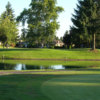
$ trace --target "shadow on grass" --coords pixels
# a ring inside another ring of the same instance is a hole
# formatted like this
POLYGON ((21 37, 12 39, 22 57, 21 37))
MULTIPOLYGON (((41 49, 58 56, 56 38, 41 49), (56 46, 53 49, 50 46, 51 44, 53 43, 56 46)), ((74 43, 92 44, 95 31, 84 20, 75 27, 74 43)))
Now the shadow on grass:
POLYGON ((35 48, 13 48, 11 49, 0 49, 0 51, 33 51, 31 50, 36 51, 41 51, 43 49, 35 48))
POLYGON ((88 99, 93 100, 99 100, 100 88, 100 78, 99 80, 100 75, 74 75, 72 76, 66 77, 56 78, 48 81, 44 83, 42 89, 44 93, 45 94, 50 97, 54 99, 52 100, 90 100, 88 99))
POLYGON ((32 99, 37 100, 50 100, 49 98, 44 95, 41 91, 41 85, 46 81, 54 77, 55 76, 39 75, 31 75, 29 74, 25 75, 19 74, 21 75, 10 75, 0 76, 0 100, 34 100, 32 99))
MULTIPOLYGON (((9 49, 3 48, 5 49, 0 48, 0 51, 32 51, 30 50, 38 51, 36 50, 40 51, 46 49, 44 48, 7 48, 9 49)), ((59 50, 72 51, 89 51, 91 49, 89 48, 79 48, 67 49, 51 49, 47 48, 47 49, 52 50, 59 50)))

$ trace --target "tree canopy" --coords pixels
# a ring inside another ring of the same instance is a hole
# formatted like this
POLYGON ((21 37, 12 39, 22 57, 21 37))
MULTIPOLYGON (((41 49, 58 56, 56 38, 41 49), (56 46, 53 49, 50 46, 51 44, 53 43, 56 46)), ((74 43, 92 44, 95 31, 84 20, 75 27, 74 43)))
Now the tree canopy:
POLYGON ((6 11, 4 11, 0 17, 0 40, 3 44, 4 45, 8 46, 6 45, 10 44, 9 45, 12 43, 15 43, 18 33, 17 25, 16 21, 14 17, 13 11, 11 7, 11 3, 10 5, 9 1, 6 7, 6 11))
POLYGON ((92 43, 92 49, 95 49, 95 37, 96 37, 95 35, 99 33, 100 27, 100 16, 99 12, 100 10, 100 6, 98 2, 100 1, 96 0, 79 0, 77 5, 77 9, 75 9, 75 15, 74 13, 72 18, 73 26, 71 26, 71 35, 73 35, 73 40, 75 40, 74 43, 75 41, 77 45, 78 44, 77 42, 81 43, 79 45, 87 44, 91 45, 88 43, 92 43), (74 39, 75 38, 77 39, 74 39))
POLYGON ((48 43, 49 42, 53 41, 54 36, 55 38, 56 31, 59 27, 59 22, 58 24, 57 20, 59 13, 61 13, 63 10, 63 8, 58 6, 56 6, 57 1, 55 0, 32 0, 30 4, 30 8, 28 9, 24 9, 23 11, 17 19, 17 20, 22 22, 24 26, 25 23, 29 24, 28 25, 27 40, 31 42, 32 43, 33 41, 36 45, 36 43, 39 44, 43 44, 43 45, 48 43))

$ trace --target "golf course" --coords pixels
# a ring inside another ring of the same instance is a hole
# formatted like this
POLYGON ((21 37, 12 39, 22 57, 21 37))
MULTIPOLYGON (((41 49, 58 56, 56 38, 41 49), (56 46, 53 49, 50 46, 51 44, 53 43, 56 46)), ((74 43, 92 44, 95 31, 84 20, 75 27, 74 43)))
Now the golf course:
POLYGON ((3 100, 27 100, 27 99, 31 100, 35 99, 36 100, 62 100, 60 99, 67 100, 65 99, 72 100, 93 100, 99 100, 100 86, 100 78, 99 80, 100 75, 100 71, 74 71, 50 72, 43 71, 39 72, 33 72, 35 71, 27 72, 26 74, 23 72, 21 73, 13 71, 15 72, 12 74, 11 75, 11 71, 7 73, 2 71, 3 75, 4 76, 0 76, 0 99, 3 100))
POLYGON ((0 100, 100 100, 100 0, 19 0, 0 0, 0 100))
POLYGON ((63 49, 40 49, 38 48, 34 49, 12 48, 10 49, 0 49, 0 59, 1 57, 0 64, 0 100, 34 100, 32 99, 39 100, 68 100, 99 100, 100 86, 100 78, 99 80, 100 74, 100 61, 98 61, 100 58, 100 53, 99 48, 97 52, 90 51, 90 49, 73 49, 69 50, 63 49), (20 67, 20 64, 24 65, 27 69, 24 69, 16 70, 16 67, 20 67), (84 59, 81 61, 67 61, 67 59, 73 59, 71 60, 80 59, 84 59), (53 69, 54 66, 58 67, 62 65, 63 69, 53 69), (2 55, 4 55, 4 57, 2 60, 2 55), (85 61, 87 60, 91 60, 89 61, 85 61), (95 61, 91 61, 92 60, 96 60, 95 61))

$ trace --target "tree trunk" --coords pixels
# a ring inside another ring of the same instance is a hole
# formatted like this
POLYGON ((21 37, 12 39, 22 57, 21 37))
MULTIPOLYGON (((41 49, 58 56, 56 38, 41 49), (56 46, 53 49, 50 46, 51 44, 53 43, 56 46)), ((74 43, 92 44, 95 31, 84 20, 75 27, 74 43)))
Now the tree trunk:
POLYGON ((6 43, 6 47, 8 50, 8 43, 6 43))
POLYGON ((94 32, 93 37, 93 48, 91 49, 95 50, 96 48, 96 44, 95 39, 96 41, 96 36, 94 32))

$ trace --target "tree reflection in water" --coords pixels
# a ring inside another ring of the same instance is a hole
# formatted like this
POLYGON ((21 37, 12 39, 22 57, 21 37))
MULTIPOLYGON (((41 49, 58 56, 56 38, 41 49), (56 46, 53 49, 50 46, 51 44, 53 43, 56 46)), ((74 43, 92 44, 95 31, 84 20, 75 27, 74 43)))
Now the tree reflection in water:
POLYGON ((63 70, 68 69, 66 70, 71 69, 80 69, 84 68, 84 69, 88 67, 76 66, 75 66, 71 65, 73 66, 69 65, 71 66, 63 65, 53 65, 49 66, 51 65, 45 66, 39 65, 41 66, 37 65, 33 65, 19 64, 10 64, 4 63, 0 63, 0 70, 34 70, 47 69, 61 70, 63 70))

